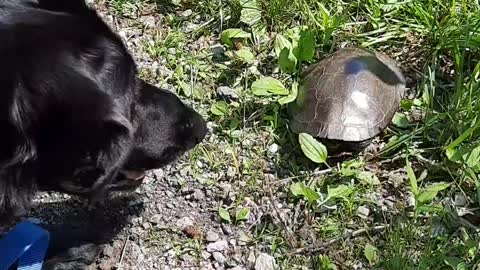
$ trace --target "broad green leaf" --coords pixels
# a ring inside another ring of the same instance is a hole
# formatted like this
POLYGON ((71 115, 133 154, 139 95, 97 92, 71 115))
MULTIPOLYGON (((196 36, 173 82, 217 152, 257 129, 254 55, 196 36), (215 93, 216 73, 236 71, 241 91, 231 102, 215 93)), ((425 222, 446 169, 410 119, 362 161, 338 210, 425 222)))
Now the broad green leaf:
POLYGON ((332 199, 335 198, 340 198, 349 196, 353 191, 353 189, 345 185, 339 185, 338 187, 332 188, 328 187, 327 190, 328 190, 327 193, 328 198, 332 199))
POLYGON ((181 81, 179 81, 181 92, 187 97, 191 97, 193 93, 191 85, 185 82, 181 81))
POLYGON ((292 183, 290 186, 290 190, 294 196, 299 197, 297 196, 301 196, 305 193, 303 193, 304 184, 302 183, 292 183))
POLYGON ((227 223, 231 223, 231 218, 229 212, 225 209, 220 207, 218 210, 219 215, 222 219, 223 220, 229 222, 227 223))
POLYGON ((363 160, 359 159, 352 159, 354 160, 349 160, 342 163, 341 166, 340 173, 344 176, 353 176, 357 175, 360 171, 360 167, 361 169, 364 165, 364 164, 363 160))
POLYGON ((463 162, 463 156, 470 150, 466 147, 460 147, 458 148, 447 148, 445 151, 445 153, 448 159, 453 162, 459 163, 463 162))
POLYGON ((307 27, 305 26, 296 26, 286 31, 285 35, 291 40, 292 48, 295 49, 300 45, 298 44, 301 36, 301 33, 302 31, 307 29, 307 27))
POLYGON ((444 190, 450 186, 450 184, 448 183, 434 183, 425 188, 421 194, 419 195, 417 199, 419 203, 425 203, 430 201, 434 199, 440 191, 444 190))
POLYGON ((300 133, 299 136, 299 142, 302 150, 305 155, 306 156, 312 161, 316 163, 325 163, 328 155, 326 147, 309 134, 305 133, 300 133))
POLYGON ((234 52, 236 56, 236 57, 243 61, 243 62, 248 63, 253 63, 255 59, 255 55, 248 49, 244 48, 234 52))
POLYGON ((293 73, 296 69, 297 63, 297 59, 290 48, 284 48, 281 52, 278 60, 281 71, 285 72, 286 73, 293 73))
POLYGON ((219 101, 215 103, 214 103, 211 108, 210 110, 212 113, 213 114, 218 116, 222 116, 226 115, 226 114, 228 110, 228 104, 224 101, 219 101))
POLYGON ((356 178, 369 185, 379 185, 381 184, 377 176, 371 172, 367 171, 360 171, 356 176, 356 178))
POLYGON ((370 265, 372 265, 376 264, 378 260, 377 249, 377 248, 370 244, 366 244, 364 248, 364 254, 370 265))
POLYGON ((289 103, 293 102, 297 98, 298 92, 298 83, 296 82, 295 81, 292 85, 292 90, 289 95, 286 96, 279 99, 278 101, 280 105, 288 104, 289 103))
POLYGON ((238 223, 238 221, 248 220, 248 218, 250 214, 250 209, 248 208, 242 208, 236 212, 236 216, 235 219, 238 223))
POLYGON ((455 257, 446 257, 444 261, 446 265, 450 266, 453 270, 466 270, 468 269, 465 263, 461 258, 455 257))
POLYGON ((277 57, 279 57, 282 50, 286 48, 288 49, 292 49, 292 43, 282 35, 281 34, 277 34, 274 43, 274 50, 277 57))
POLYGON ((294 50, 295 55, 299 60, 304 61, 308 61, 312 59, 315 53, 315 39, 314 32, 310 30, 306 30, 301 32, 300 39, 298 43, 298 47, 294 50))
POLYGON ((319 259, 321 267, 320 269, 325 270, 337 270, 337 268, 335 264, 331 262, 330 258, 328 256, 324 255, 319 255, 319 259))
POLYGON ((229 125, 229 129, 232 130, 234 130, 238 128, 240 124, 240 120, 238 118, 234 117, 232 118, 231 119, 229 125))
POLYGON ((283 95, 287 95, 290 93, 289 92, 281 82, 271 77, 264 77, 252 83, 252 86, 251 86, 253 94, 257 96, 262 96, 283 95))
POLYGON ((319 199, 320 199, 320 195, 315 191, 312 188, 305 186, 303 188, 303 194, 307 199, 311 204, 319 199))
POLYGON ((401 113, 395 113, 393 117, 392 122, 394 125, 401 128, 405 128, 409 126, 409 122, 405 114, 401 113))
POLYGON ((423 101, 420 99, 416 98, 414 99, 413 100, 413 105, 414 105, 418 107, 424 106, 423 105, 423 101))
POLYGON ((445 211, 444 210, 443 206, 439 204, 435 205, 430 204, 424 205, 426 204, 422 205, 421 205, 416 208, 416 212, 419 213, 431 213, 429 214, 435 213, 439 213, 443 211, 445 211))
POLYGON ((406 161, 406 165, 407 175, 409 179, 410 183, 410 186, 415 197, 418 195, 418 188, 417 179, 413 170, 407 158, 406 161))
POLYGON ((233 39, 243 39, 250 38, 251 35, 241 29, 235 28, 231 28, 223 31, 221 35, 221 42, 231 47, 233 46, 233 39))
POLYGON ((460 163, 464 163, 468 166, 472 168, 474 168, 480 165, 480 146, 472 145, 460 145, 462 146, 452 148, 448 148, 444 151, 448 159, 453 162, 460 163))
POLYGON ((250 26, 254 25, 260 21, 262 17, 261 9, 258 7, 257 2, 256 0, 243 0, 241 3, 242 7, 240 20, 244 23, 250 26))
POLYGON ((480 164, 480 146, 477 146, 466 156, 465 163, 468 167, 473 168, 477 168, 480 164))

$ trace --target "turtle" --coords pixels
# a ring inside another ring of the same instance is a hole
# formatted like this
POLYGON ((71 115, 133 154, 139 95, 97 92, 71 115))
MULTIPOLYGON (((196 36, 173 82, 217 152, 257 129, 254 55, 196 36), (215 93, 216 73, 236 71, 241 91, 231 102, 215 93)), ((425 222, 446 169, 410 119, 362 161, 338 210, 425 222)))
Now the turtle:
POLYGON ((311 65, 300 76, 298 94, 296 100, 289 105, 290 123, 290 129, 295 133, 306 133, 327 143, 327 148, 342 149, 349 152, 360 151, 365 148, 371 143, 373 138, 380 134, 389 124, 398 108, 406 90, 406 80, 396 61, 384 54, 359 47, 347 47, 338 50, 328 55, 320 61, 311 65))

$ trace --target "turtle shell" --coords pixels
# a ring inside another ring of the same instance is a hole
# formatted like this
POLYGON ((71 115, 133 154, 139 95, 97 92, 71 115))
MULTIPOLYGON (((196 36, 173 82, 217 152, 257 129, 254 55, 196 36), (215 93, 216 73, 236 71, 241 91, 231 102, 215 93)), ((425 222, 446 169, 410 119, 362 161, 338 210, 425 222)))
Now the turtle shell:
POLYGON ((309 67, 302 75, 297 100, 289 107, 291 115, 290 127, 294 133, 307 133, 315 137, 352 142, 364 141, 372 138, 381 132, 390 122, 401 101, 405 91, 405 78, 395 62, 384 54, 374 53, 362 48, 345 48, 337 51, 316 64, 309 67))

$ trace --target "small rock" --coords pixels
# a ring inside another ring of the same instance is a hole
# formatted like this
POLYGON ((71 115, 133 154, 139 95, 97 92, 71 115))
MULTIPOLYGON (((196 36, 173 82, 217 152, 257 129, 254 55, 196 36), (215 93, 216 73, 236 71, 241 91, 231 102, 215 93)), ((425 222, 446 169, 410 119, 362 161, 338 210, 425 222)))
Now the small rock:
POLYGON ((368 218, 368 217, 370 213, 370 209, 368 207, 364 206, 360 206, 357 210, 357 215, 360 217, 364 219, 368 218))
POLYGON ((224 264, 226 262, 226 258, 225 257, 222 253, 218 252, 213 252, 213 254, 212 254, 215 260, 216 261, 220 264, 224 264))
POLYGON ((228 235, 232 235, 233 234, 233 230, 227 225, 223 225, 223 229, 224 233, 228 235))
POLYGON ((193 239, 197 239, 201 238, 203 234, 202 233, 200 229, 194 226, 186 226, 182 231, 189 237, 193 239))
POLYGON ((178 16, 186 18, 186 17, 190 17, 192 14, 193 13, 191 9, 188 9, 184 11, 179 13, 178 16))
POLYGON ((278 152, 279 148, 279 146, 275 143, 274 143, 268 147, 268 151, 272 154, 274 154, 278 152))
POLYGON ((238 234, 238 245, 243 246, 247 244, 251 239, 244 231, 239 231, 238 234))
POLYGON ((221 240, 216 242, 208 244, 207 247, 207 251, 210 252, 220 252, 226 250, 228 247, 228 242, 225 240, 221 240))
POLYGON ((155 17, 153 16, 143 16, 145 17, 141 17, 140 20, 145 26, 151 28, 155 27, 156 23, 155 21, 155 17))
POLYGON ((167 51, 168 54, 172 55, 176 55, 176 49, 174 48, 168 48, 167 51))
POLYGON ((184 30, 186 33, 190 33, 197 29, 199 26, 200 25, 196 24, 189 22, 191 23, 187 23, 187 24, 184 29, 184 30))
POLYGON ((201 255, 204 260, 207 260, 213 255, 211 254, 210 253, 206 251, 202 251, 201 255))
POLYGON ((194 225, 193 219, 192 221, 189 217, 184 217, 177 220, 176 225, 178 227, 182 229, 182 230, 188 227, 190 227, 194 225))
POLYGON ((221 44, 216 44, 212 46, 211 45, 211 49, 214 55, 218 55, 216 56, 222 55, 224 54, 226 50, 225 49, 221 44))
POLYGON ((252 249, 249 253, 247 260, 247 263, 250 268, 254 268, 253 267, 255 264, 256 259, 255 254, 253 250, 252 249))
POLYGON ((277 264, 276 266, 275 258, 265 253, 260 253, 258 257, 256 259, 255 266, 255 270, 273 270, 277 269, 277 264))
POLYGON ((198 201, 204 200, 205 198, 205 196, 202 190, 198 189, 195 189, 193 194, 193 198, 198 201))
POLYGON ((412 192, 407 191, 406 194, 406 205, 409 207, 413 207, 411 208, 415 207, 416 203, 415 197, 412 192))
POLYGON ((159 66, 157 69, 157 74, 162 77, 169 77, 173 76, 174 72, 166 67, 163 66, 159 66))
POLYGON ((209 242, 216 242, 219 238, 219 234, 211 230, 210 229, 207 233, 206 240, 209 242))
POLYGON ((457 194, 456 194, 454 198, 454 202, 455 206, 460 207, 462 207, 466 205, 467 204, 467 200, 463 194, 459 193, 457 194))
POLYGON ((108 245, 104 248, 103 253, 103 255, 107 257, 111 257, 110 258, 113 256, 114 252, 114 248, 112 246, 108 245))
POLYGON ((157 179, 161 179, 165 177, 165 173, 163 169, 156 169, 158 170, 154 170, 153 173, 157 179))
POLYGON ((224 97, 228 98, 237 99, 239 98, 238 94, 235 91, 235 90, 229 87, 225 86, 221 86, 217 88, 217 94, 224 97))

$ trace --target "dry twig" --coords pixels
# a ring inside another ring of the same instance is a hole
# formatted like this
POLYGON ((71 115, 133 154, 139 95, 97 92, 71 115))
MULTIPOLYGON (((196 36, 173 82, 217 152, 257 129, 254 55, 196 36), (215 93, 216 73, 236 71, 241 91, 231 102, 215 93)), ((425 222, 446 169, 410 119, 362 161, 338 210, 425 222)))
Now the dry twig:
POLYGON ((315 243, 301 248, 295 249, 289 252, 288 256, 296 255, 300 254, 311 255, 318 253, 322 251, 326 248, 330 246, 343 240, 350 239, 348 238, 356 237, 367 232, 379 232, 384 230, 390 226, 388 225, 379 225, 374 227, 361 229, 351 232, 346 232, 340 237, 331 239, 327 241, 323 242, 315 243))

